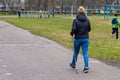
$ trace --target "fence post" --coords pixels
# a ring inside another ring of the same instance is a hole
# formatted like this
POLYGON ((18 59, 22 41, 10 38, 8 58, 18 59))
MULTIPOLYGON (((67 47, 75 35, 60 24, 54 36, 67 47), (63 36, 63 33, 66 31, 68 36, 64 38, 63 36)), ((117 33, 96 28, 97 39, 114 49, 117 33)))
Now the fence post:
POLYGON ((108 19, 108 5, 106 5, 105 8, 104 15, 105 13, 104 17, 107 21, 108 19))
POLYGON ((86 5, 86 16, 88 16, 88 7, 86 5))
POLYGON ((71 18, 73 18, 73 4, 71 7, 71 18))

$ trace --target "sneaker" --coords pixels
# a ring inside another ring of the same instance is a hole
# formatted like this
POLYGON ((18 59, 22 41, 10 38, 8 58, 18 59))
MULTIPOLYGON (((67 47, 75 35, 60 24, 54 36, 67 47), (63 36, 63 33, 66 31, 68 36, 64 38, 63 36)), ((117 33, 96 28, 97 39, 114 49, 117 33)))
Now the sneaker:
POLYGON ((84 68, 83 72, 86 73, 88 73, 89 68, 88 70, 88 68, 84 68))
POLYGON ((71 64, 73 63, 70 63, 70 67, 73 68, 74 68, 76 67, 71 64))

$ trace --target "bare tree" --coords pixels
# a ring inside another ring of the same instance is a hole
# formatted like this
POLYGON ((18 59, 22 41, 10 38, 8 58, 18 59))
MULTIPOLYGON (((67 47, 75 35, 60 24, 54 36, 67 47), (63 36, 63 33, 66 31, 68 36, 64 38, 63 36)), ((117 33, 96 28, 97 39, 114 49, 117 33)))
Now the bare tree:
POLYGON ((41 7, 42 0, 38 0, 38 7, 37 5, 38 9, 38 10, 42 8, 41 7))
MULTIPOLYGON (((25 2, 24 3, 26 11, 27 10, 31 10, 31 9, 35 10, 39 10, 41 8, 45 10, 51 11, 49 10, 54 9, 56 9, 54 8, 58 5, 61 6, 61 10, 63 10, 65 6, 77 5, 82 6, 86 6, 90 8, 99 8, 106 5, 107 4, 115 4, 113 3, 118 4, 120 1, 120 0, 24 0, 25 2)), ((15 6, 17 3, 17 7, 21 7, 22 4, 19 2, 22 0, 0 0, 0 2, 2 2, 5 6, 6 4, 12 9, 10 10, 14 10, 16 6, 15 6), (18 6, 19 5, 21 6, 18 6)))

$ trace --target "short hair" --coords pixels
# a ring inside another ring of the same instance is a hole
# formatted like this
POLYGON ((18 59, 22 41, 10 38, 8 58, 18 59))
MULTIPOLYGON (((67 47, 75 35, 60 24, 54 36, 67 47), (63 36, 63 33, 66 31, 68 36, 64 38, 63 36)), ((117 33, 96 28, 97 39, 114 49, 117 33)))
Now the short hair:
POLYGON ((78 13, 80 14, 81 13, 85 13, 85 8, 82 6, 81 5, 78 9, 78 13))

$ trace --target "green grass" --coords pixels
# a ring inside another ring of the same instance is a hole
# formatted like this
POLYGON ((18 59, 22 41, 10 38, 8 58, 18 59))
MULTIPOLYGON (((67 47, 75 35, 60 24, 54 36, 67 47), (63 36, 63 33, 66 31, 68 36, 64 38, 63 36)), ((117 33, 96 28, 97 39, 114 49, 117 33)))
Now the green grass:
MULTIPOLYGON (((14 18, 0 18, 3 20, 19 27, 30 31, 32 33, 38 35, 43 36, 50 39, 55 41, 61 44, 62 45, 72 48, 73 48, 72 38, 69 34, 69 33, 71 29, 72 21, 73 21, 72 19, 56 18, 52 19, 54 18, 47 19, 47 18, 42 19, 32 18, 20 18, 22 19, 14 18)), ((107 20, 109 21, 104 20, 104 17, 96 17, 98 16, 92 17, 93 16, 89 17, 91 23, 92 31, 90 33, 90 38, 89 55, 91 57, 101 59, 118 60, 120 60, 120 40, 115 40, 115 36, 113 37, 112 38, 110 34, 111 32, 111 19, 107 20)))

